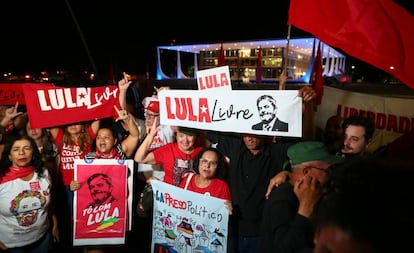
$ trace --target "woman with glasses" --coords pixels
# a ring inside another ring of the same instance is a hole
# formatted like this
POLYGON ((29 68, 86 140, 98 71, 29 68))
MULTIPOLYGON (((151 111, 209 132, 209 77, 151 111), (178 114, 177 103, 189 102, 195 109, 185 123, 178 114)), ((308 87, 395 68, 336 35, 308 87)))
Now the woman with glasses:
POLYGON ((189 174, 183 178, 179 186, 188 190, 206 195, 223 199, 231 201, 231 198, 229 188, 227 183, 228 171, 224 157, 217 149, 213 148, 206 148, 198 154, 195 160, 195 174, 189 174))
POLYGON ((155 149, 168 143, 175 142, 175 134, 174 130, 171 126, 167 125, 160 125, 159 121, 160 115, 159 102, 157 98, 151 97, 146 99, 148 103, 145 107, 145 119, 146 135, 148 135, 154 126, 154 122, 157 130, 150 147, 150 151, 155 149))

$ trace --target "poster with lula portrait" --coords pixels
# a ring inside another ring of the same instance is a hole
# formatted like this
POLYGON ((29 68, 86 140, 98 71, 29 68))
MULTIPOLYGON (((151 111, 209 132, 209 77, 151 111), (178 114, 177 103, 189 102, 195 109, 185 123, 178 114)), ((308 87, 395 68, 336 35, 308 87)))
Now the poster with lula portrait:
POLYGON ((75 193, 74 204, 74 232, 73 237, 74 245, 92 245, 121 244, 125 244, 125 233, 129 229, 128 204, 128 166, 126 161, 113 159, 97 159, 93 160, 75 159, 75 180, 79 182, 81 186, 75 193))

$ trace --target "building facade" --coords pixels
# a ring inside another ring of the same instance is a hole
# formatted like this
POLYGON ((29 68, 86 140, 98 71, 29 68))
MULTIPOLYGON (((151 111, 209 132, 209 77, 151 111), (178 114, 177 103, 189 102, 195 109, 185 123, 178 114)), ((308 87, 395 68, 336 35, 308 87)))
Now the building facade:
POLYGON ((308 82, 316 51, 318 44, 321 48, 323 67, 323 75, 330 76, 341 74, 345 72, 346 63, 346 59, 345 55, 314 38, 310 38, 304 38, 250 41, 227 42, 211 44, 178 45, 160 46, 157 47, 157 80, 172 79, 194 79, 198 70, 212 68, 228 64, 232 81, 237 81, 245 83, 273 83, 278 82, 278 78, 286 65, 288 80, 296 82, 308 82), (224 54, 224 61, 220 58, 220 54, 224 54))

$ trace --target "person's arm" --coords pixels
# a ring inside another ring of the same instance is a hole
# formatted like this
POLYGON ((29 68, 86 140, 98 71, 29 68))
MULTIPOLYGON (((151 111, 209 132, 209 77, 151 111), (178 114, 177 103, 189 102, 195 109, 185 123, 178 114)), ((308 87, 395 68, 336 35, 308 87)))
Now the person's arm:
POLYGON ((277 187, 281 184, 289 180, 289 176, 290 172, 288 171, 282 171, 272 177, 270 181, 265 195, 266 199, 268 199, 273 188, 277 187))
POLYGON ((121 79, 118 83, 118 87, 120 92, 119 95, 119 102, 122 110, 127 108, 126 97, 127 90, 132 82, 133 81, 128 81, 127 75, 124 71, 123 74, 123 79, 121 79))
POLYGON ((117 121, 122 120, 126 125, 128 129, 129 133, 127 137, 123 140, 121 144, 123 152, 124 152, 127 157, 131 157, 133 153, 133 152, 137 146, 139 141, 139 131, 135 122, 131 115, 125 110, 118 110, 115 105, 114 107, 117 112, 119 117, 118 117, 117 121))
POLYGON ((287 77, 285 69, 284 68, 280 76, 279 77, 279 90, 285 90, 286 83, 287 79, 287 77))
POLYGON ((6 245, 4 243, 3 244, 1 240, 0 242, 0 250, 7 250, 8 249, 6 245))
POLYGON ((0 126, 4 128, 5 127, 6 127, 9 122, 16 117, 24 113, 22 112, 18 112, 18 107, 19 103, 17 101, 15 105, 15 106, 10 107, 5 110, 5 114, 3 118, 2 118, 0 122, 0 126))
POLYGON ((155 158, 153 152, 149 152, 152 142, 157 132, 157 123, 158 119, 154 119, 151 129, 144 140, 139 147, 136 153, 135 154, 134 161, 140 163, 155 164, 155 158))
POLYGON ((306 85, 299 90, 298 95, 300 97, 302 97, 303 103, 303 116, 302 125, 303 123, 302 130, 302 139, 303 141, 307 141, 314 140, 315 138, 315 117, 314 104, 314 100, 316 97, 316 92, 310 87, 306 85))
POLYGON ((58 220, 56 214, 53 214, 52 217, 52 234, 53 240, 56 240, 54 241, 59 242, 60 240, 60 238, 58 226, 58 220))
POLYGON ((95 135, 96 135, 97 131, 99 130, 100 124, 100 120, 96 120, 92 122, 91 125, 92 130, 95 135))

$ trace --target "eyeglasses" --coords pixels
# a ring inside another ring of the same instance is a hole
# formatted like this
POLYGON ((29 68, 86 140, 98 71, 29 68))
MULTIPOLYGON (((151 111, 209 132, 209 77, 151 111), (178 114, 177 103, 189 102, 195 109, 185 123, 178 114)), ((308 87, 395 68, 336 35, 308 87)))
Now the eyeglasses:
POLYGON ((145 116, 147 118, 154 118, 159 116, 159 114, 154 114, 146 113, 145 116))
POLYGON ((206 166, 206 165, 210 167, 215 168, 217 167, 218 163, 217 161, 210 161, 206 159, 202 158, 198 161, 200 161, 200 165, 205 166, 206 166))

